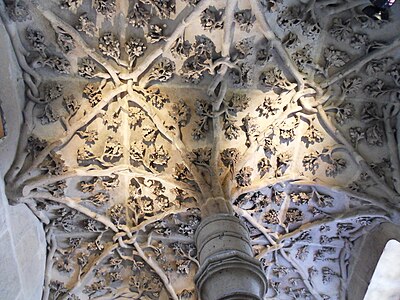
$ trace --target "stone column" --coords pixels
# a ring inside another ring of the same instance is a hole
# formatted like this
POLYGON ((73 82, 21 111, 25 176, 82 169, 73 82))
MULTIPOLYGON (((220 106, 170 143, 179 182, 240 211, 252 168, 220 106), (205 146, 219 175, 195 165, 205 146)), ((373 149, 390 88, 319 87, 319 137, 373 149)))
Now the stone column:
MULTIPOLYGON (((195 239, 198 252, 198 258, 201 266, 195 277, 195 280, 200 300, 242 300, 246 299, 261 300, 266 292, 266 280, 264 272, 261 269, 259 261, 255 259, 250 242, 249 234, 246 226, 237 218, 231 214, 218 212, 214 214, 208 211, 207 216, 203 219, 196 232, 195 239)), ((215 199, 211 202, 216 202, 215 199)))

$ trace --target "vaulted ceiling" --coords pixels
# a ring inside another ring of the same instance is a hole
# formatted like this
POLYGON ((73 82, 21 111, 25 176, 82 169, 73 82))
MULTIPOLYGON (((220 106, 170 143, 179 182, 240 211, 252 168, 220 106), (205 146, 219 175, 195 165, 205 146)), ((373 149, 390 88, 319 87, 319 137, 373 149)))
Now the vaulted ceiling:
POLYGON ((16 158, 6 177, 8 196, 11 203, 26 203, 44 224, 47 236, 48 249, 43 299, 197 299, 192 279, 198 268, 193 236, 201 217, 200 209, 208 197, 222 196, 232 202, 235 214, 248 225, 256 257, 261 261, 270 286, 265 299, 344 299, 347 286, 348 264, 354 241, 374 226, 384 221, 399 222, 400 170, 398 141, 400 137, 400 71, 399 4, 392 8, 389 22, 371 20, 360 11, 368 1, 312 0, 293 1, 285 0, 88 0, 16 1, 6 0, 0 9, 22 70, 26 89, 24 120, 16 158))

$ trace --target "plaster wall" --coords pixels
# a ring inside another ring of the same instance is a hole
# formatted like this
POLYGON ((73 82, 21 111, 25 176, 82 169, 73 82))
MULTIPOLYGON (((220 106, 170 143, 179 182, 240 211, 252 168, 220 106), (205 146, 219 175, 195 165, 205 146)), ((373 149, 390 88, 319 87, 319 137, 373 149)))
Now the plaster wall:
POLYGON ((4 175, 10 166, 15 155, 17 141, 19 136, 20 125, 22 121, 20 116, 21 105, 24 89, 21 73, 19 68, 3 23, 0 20, 0 104, 4 113, 7 135, 0 140, 0 300, 35 300, 41 298, 46 254, 45 234, 41 224, 26 206, 22 205, 14 206, 9 205, 5 194, 4 175))

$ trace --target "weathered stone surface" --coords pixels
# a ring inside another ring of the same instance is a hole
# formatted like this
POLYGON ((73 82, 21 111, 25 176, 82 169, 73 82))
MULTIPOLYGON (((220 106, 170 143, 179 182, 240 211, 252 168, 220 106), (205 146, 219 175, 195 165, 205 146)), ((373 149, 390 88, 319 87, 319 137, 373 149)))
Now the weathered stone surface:
POLYGON ((20 277, 17 258, 15 257, 13 241, 9 232, 5 232, 0 238, 0 277, 0 295, 2 299, 16 299, 19 293, 22 288, 20 277))

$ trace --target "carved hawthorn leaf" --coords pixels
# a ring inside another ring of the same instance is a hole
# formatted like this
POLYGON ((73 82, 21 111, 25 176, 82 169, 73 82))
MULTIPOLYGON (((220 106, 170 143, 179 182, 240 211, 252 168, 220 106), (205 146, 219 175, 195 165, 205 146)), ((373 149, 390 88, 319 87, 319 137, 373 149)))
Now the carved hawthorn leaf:
POLYGON ((65 188, 67 188, 67 185, 65 180, 61 180, 54 183, 48 185, 44 187, 52 196, 57 197, 63 197, 65 192, 65 188))
POLYGON ((300 210, 296 208, 289 208, 286 214, 286 217, 284 222, 286 226, 287 225, 290 223, 297 223, 302 221, 304 217, 303 212, 300 210))
POLYGON ((344 93, 346 95, 353 95, 358 92, 361 87, 362 83, 362 79, 359 77, 355 77, 353 78, 347 78, 343 80, 341 87, 342 93, 344 93))
POLYGON ((350 37, 353 32, 352 27, 351 29, 350 22, 352 20, 348 19, 344 20, 340 18, 334 18, 333 21, 332 26, 329 31, 329 32, 337 41, 342 42, 350 38, 350 37))
POLYGON ((280 153, 277 157, 277 168, 275 172, 277 177, 280 177, 284 175, 287 170, 289 166, 291 161, 292 161, 292 157, 289 152, 283 152, 285 153, 280 153))
POLYGON ((64 88, 62 84, 55 82, 50 81, 46 83, 45 83, 42 88, 42 93, 43 95, 41 99, 40 99, 43 104, 47 104, 57 99, 62 96, 64 88))
POLYGON ((175 14, 175 0, 161 0, 163 1, 157 0, 142 0, 143 3, 151 5, 152 7, 155 11, 158 16, 163 19, 170 18, 171 14, 175 14))
POLYGON ((149 80, 156 80, 161 82, 165 82, 172 78, 173 74, 175 70, 175 64, 172 60, 165 58, 154 66, 150 72, 149 76, 149 80))
POLYGON ((269 97, 265 97, 264 100, 263 104, 259 105, 256 110, 257 111, 258 111, 260 117, 264 117, 267 118, 270 116, 276 115, 279 109, 280 99, 278 98, 279 101, 276 101, 272 99, 269 97))
POLYGON ((260 174, 261 179, 263 177, 271 170, 272 166, 270 160, 267 158, 263 158, 258 162, 257 167, 258 167, 258 171, 260 174))
POLYGON ((368 35, 364 34, 356 33, 354 33, 350 40, 350 46, 354 49, 358 50, 369 45, 369 40, 368 35))
POLYGON ((98 31, 98 30, 94 22, 88 18, 88 16, 86 12, 79 16, 78 23, 76 26, 76 29, 81 32, 83 32, 90 37, 93 37, 98 31))
POLYGON ((211 159, 211 148, 209 147, 203 147, 205 148, 200 148, 194 149, 189 153, 187 155, 190 161, 195 164, 200 165, 208 165, 211 159))
POLYGON ((368 102, 364 104, 361 111, 361 120, 365 123, 373 123, 378 121, 382 119, 382 118, 380 115, 378 107, 376 103, 374 102, 368 102))
POLYGON ((345 159, 341 158, 332 158, 330 163, 326 168, 325 172, 326 176, 331 177, 335 177, 342 172, 343 172, 347 165, 347 161, 345 159))
POLYGON ((218 10, 214 7, 210 7, 206 9, 202 12, 200 19, 200 22, 204 30, 209 30, 210 32, 213 30, 218 29, 222 29, 224 24, 223 23, 222 17, 223 13, 223 10, 218 10))
POLYGON ((264 221, 268 224, 279 224, 279 220, 278 216, 279 214, 276 210, 272 209, 268 211, 267 211, 264 216, 264 221))
POLYGON ((39 119, 42 125, 46 125, 58 121, 60 116, 59 115, 58 113, 54 111, 52 107, 48 104, 47 104, 43 106, 42 109, 41 113, 38 115, 38 119, 39 119))
POLYGON ((76 9, 82 5, 83 0, 61 0, 60 5, 61 8, 64 9, 68 9, 72 10, 76 9))
POLYGON ((146 37, 149 43, 156 43, 162 40, 166 40, 166 36, 164 34, 164 30, 166 26, 166 25, 161 26, 156 24, 150 24, 149 27, 146 37))
POLYGON ((108 137, 104 146, 104 150, 102 159, 107 162, 115 162, 119 161, 122 157, 123 153, 123 151, 121 143, 116 140, 112 137, 108 137))
POLYGON ((391 65, 393 61, 393 59, 389 57, 385 57, 387 58, 375 59, 371 60, 366 66, 366 71, 369 76, 377 75, 383 73, 387 68, 387 67, 391 65))
POLYGON ((86 145, 83 147, 78 148, 77 153, 77 161, 79 165, 89 165, 99 158, 93 153, 93 152, 91 148, 86 145))
POLYGON ((377 79, 370 84, 365 86, 364 91, 368 96, 368 94, 374 98, 378 98, 384 96, 384 95, 389 93, 392 92, 392 88, 386 86, 384 81, 377 79))
POLYGON ((131 144, 130 151, 130 159, 131 161, 136 163, 140 163, 143 161, 145 153, 145 149, 144 145, 140 143, 135 142, 131 144))
POLYGON ((234 120, 225 115, 224 118, 223 129, 225 137, 229 140, 236 139, 238 138, 240 128, 235 124, 236 122, 236 120, 234 120))
POLYGON ((345 124, 348 120, 354 117, 355 109, 353 104, 351 103, 346 103, 338 107, 335 117, 336 122, 341 125, 345 124))
POLYGON ((237 12, 236 11, 234 17, 236 22, 238 23, 240 30, 247 32, 250 32, 253 26, 254 20, 255 22, 255 17, 252 13, 250 9, 246 9, 237 12))
POLYGON ((143 41, 140 39, 134 38, 130 38, 125 44, 125 51, 128 55, 129 63, 129 67, 132 68, 136 62, 137 58, 143 55, 147 48, 143 41))
POLYGON ((365 138, 368 144, 370 145, 381 146, 379 147, 383 146, 385 132, 382 125, 380 124, 373 124, 373 125, 366 128, 365 133, 365 138))
POLYGON ((312 151, 303 157, 302 162, 303 166, 304 166, 306 171, 309 171, 314 175, 319 166, 319 164, 318 160, 320 156, 320 153, 317 151, 312 151))
POLYGON ((176 163, 174 170, 174 174, 172 175, 176 180, 183 181, 193 180, 193 177, 189 170, 186 166, 185 164, 178 163, 177 165, 176 163))
POLYGON ((400 64, 395 64, 390 67, 389 70, 386 74, 390 76, 394 82, 396 86, 400 87, 400 64))
POLYGON ((99 192, 94 195, 89 197, 90 198, 86 199, 94 205, 99 207, 104 205, 109 202, 110 198, 110 195, 106 192, 99 192))
POLYGON ((103 99, 102 94, 101 87, 97 85, 91 84, 93 83, 88 83, 85 87, 83 91, 83 96, 88 99, 91 106, 92 107, 94 107, 103 99))
POLYGON ((334 198, 328 195, 318 194, 317 196, 315 192, 314 194, 316 195, 314 198, 318 206, 322 208, 331 207, 335 206, 334 205, 334 198))
POLYGON ((311 197, 311 195, 305 192, 300 192, 298 193, 292 193, 290 194, 290 198, 293 203, 298 206, 308 204, 309 201, 311 197))
POLYGON ((168 153, 164 148, 162 145, 159 147, 155 147, 154 149, 149 155, 150 166, 155 169, 159 172, 164 171, 167 166, 170 159, 170 157, 168 153))
POLYGON ((142 127, 143 121, 146 120, 146 115, 143 110, 139 107, 129 107, 128 111, 129 123, 130 128, 136 129, 136 127, 142 127))
POLYGON ((150 89, 146 92, 148 92, 146 96, 146 101, 151 103, 155 108, 159 109, 159 110, 163 108, 165 104, 170 102, 169 98, 165 95, 161 93, 159 89, 150 89))
POLYGON ((118 111, 110 112, 106 112, 108 113, 103 116, 103 124, 106 125, 107 129, 111 129, 115 132, 117 131, 120 126, 122 122, 121 110, 116 110, 118 111))
POLYGON ((248 108, 250 100, 252 100, 250 98, 243 94, 241 94, 233 93, 229 100, 225 101, 225 102, 227 106, 227 112, 232 115, 236 116, 238 112, 241 112, 248 108))
POLYGON ((76 47, 75 43, 72 37, 68 34, 64 32, 60 31, 57 34, 57 43, 61 49, 63 53, 68 53, 75 49, 76 47))
POLYGON ((77 131, 77 134, 83 139, 84 139, 86 144, 93 145, 98 141, 98 132, 95 130, 88 130, 86 127, 86 130, 83 130, 77 131))
POLYGON ((314 125, 310 124, 307 130, 303 136, 302 136, 301 140, 305 143, 307 148, 311 145, 315 144, 316 143, 321 143, 324 139, 324 138, 321 132, 317 129, 316 129, 314 125))
POLYGON ((39 165, 40 170, 45 171, 47 174, 52 175, 60 175, 66 172, 67 170, 64 159, 62 159, 61 155, 57 153, 50 153, 40 166, 39 165))
POLYGON ((240 153, 239 152, 237 148, 227 148, 222 151, 220 155, 221 155, 221 161, 223 162, 224 166, 228 168, 233 172, 235 164, 238 162, 240 153))
POLYGON ((116 11, 116 4, 115 0, 94 0, 94 7, 97 12, 103 15, 107 18, 111 18, 116 11))
POLYGON ((343 51, 338 50, 336 49, 333 46, 327 47, 324 52, 324 57, 326 62, 325 67, 326 70, 330 68, 330 67, 334 67, 339 68, 344 66, 350 59, 348 55, 343 51))
POLYGON ((61 57, 54 55, 50 55, 52 56, 40 57, 31 65, 35 68, 43 68, 47 67, 54 71, 55 71, 60 74, 69 74, 70 72, 70 68, 71 66, 69 61, 65 57, 61 57))
POLYGON ((20 0, 22 1, 13 1, 9 2, 8 0, 5 4, 6 4, 6 8, 9 18, 15 22, 23 22, 29 19, 31 19, 31 17, 29 14, 30 9, 29 8, 25 1, 20 0))
POLYGON ((237 173, 235 177, 238 187, 243 187, 251 185, 251 179, 253 168, 247 166, 245 167, 244 167, 237 173))
POLYGON ((321 31, 321 28, 319 24, 312 18, 307 18, 301 22, 302 33, 303 35, 304 36, 312 40, 314 40, 318 38, 321 31))
POLYGON ((143 27, 147 26, 151 18, 151 15, 149 11, 145 9, 145 7, 140 3, 142 2, 136 2, 131 9, 128 14, 128 22, 134 26, 135 27, 143 27))
POLYGON ((277 148, 276 150, 275 144, 273 140, 273 139, 272 135, 265 137, 264 140, 263 148, 264 150, 265 156, 270 158, 273 155, 275 155, 277 148))
POLYGON ((239 54, 239 58, 242 59, 243 59, 252 54, 252 52, 254 45, 254 38, 250 37, 251 38, 245 38, 237 42, 236 41, 235 48, 239 54))
POLYGON ((106 32, 100 37, 99 42, 99 48, 102 54, 106 56, 110 57, 117 61, 119 61, 118 60, 120 56, 120 43, 118 39, 110 32, 106 32))
POLYGON ((39 30, 35 30, 30 27, 27 27, 26 32, 26 37, 29 42, 34 50, 38 52, 43 57, 47 56, 45 51, 47 47, 45 44, 45 38, 43 32, 39 30))
POLYGON ((48 144, 49 143, 45 140, 35 136, 36 135, 32 135, 28 138, 26 150, 29 154, 31 154, 34 159, 41 151, 45 149, 48 144))
POLYGON ((178 38, 173 45, 170 50, 174 58, 188 58, 193 49, 192 45, 191 44, 188 40, 184 40, 183 36, 182 35, 178 37, 178 38))
POLYGON ((180 99, 178 103, 176 103, 172 106, 172 110, 170 111, 169 112, 170 117, 177 123, 179 127, 184 127, 189 124, 191 116, 191 112, 190 109, 182 99, 180 99))
POLYGON ((350 139, 353 144, 353 145, 357 146, 359 141, 365 138, 365 134, 362 128, 360 127, 353 127, 349 128, 349 133, 350 139))
POLYGON ((294 116, 294 117, 287 118, 285 121, 280 124, 279 129, 280 135, 280 139, 284 142, 288 143, 292 141, 293 141, 295 134, 295 130, 299 124, 299 122, 298 117, 294 116))
POLYGON ((289 82, 281 70, 275 67, 275 68, 269 70, 262 73, 260 77, 260 81, 262 85, 266 87, 268 89, 273 89, 277 88, 281 90, 290 90, 296 85, 289 82))

